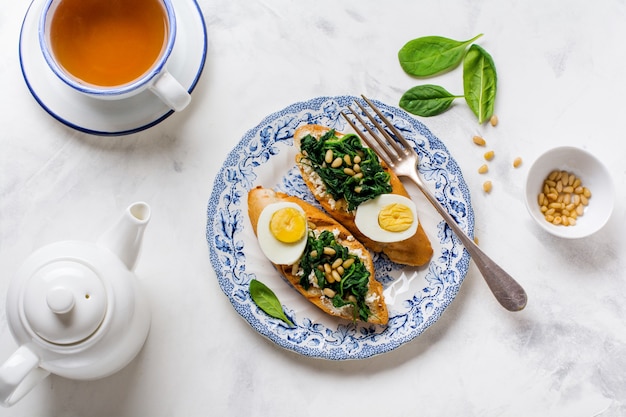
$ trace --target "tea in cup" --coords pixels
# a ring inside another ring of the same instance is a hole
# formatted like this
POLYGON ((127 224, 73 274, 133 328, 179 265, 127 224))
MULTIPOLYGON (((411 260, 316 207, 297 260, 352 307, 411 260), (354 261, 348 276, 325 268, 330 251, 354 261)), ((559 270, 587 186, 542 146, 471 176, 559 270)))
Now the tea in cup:
POLYGON ((180 111, 188 105, 191 98, 188 92, 167 70, 166 65, 174 46, 176 35, 176 19, 171 0, 46 0, 40 21, 39 40, 45 59, 54 73, 65 83, 81 93, 97 98, 113 100, 129 97, 148 89, 174 110, 180 111))

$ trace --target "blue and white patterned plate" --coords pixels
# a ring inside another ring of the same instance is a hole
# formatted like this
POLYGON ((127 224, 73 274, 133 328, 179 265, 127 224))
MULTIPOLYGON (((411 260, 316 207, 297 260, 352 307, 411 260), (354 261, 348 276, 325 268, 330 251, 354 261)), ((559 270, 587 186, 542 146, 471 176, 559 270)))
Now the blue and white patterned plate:
MULTIPOLYGON (((235 309, 254 329, 280 346, 307 356, 336 360, 365 358, 390 351, 415 338, 435 322, 456 296, 469 267, 469 255, 444 222, 416 188, 407 183, 407 189, 418 206, 420 220, 433 245, 434 253, 429 265, 418 268, 406 267, 392 263, 383 256, 374 256, 377 278, 385 287, 385 299, 389 307, 390 319, 387 326, 353 323, 329 316, 307 301, 283 279, 261 252, 247 215, 247 191, 258 185, 279 190, 315 203, 295 166, 296 150, 293 145, 293 134, 296 128, 304 124, 321 124, 345 132, 351 130, 339 113, 357 99, 351 96, 317 98, 292 105, 265 118, 259 125, 248 132, 230 153, 217 175, 208 205, 206 236, 210 250, 211 260, 221 287, 235 309), (252 278, 262 281, 276 293, 287 315, 296 325, 292 328, 264 313, 252 302, 248 288, 252 278)), ((470 201, 470 194, 459 167, 442 142, 421 123, 398 108, 375 102, 414 146, 420 157, 419 170, 424 181, 466 232, 473 237, 474 216, 470 201)))

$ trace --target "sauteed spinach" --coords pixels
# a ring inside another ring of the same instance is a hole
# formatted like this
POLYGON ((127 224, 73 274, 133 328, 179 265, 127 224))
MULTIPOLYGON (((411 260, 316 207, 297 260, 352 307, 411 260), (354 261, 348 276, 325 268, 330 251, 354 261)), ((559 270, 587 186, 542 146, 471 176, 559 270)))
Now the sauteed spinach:
POLYGON ((310 231, 308 236, 307 245, 299 264, 303 274, 300 279, 300 285, 307 290, 311 287, 310 277, 313 273, 317 285, 321 290, 330 289, 332 305, 336 308, 340 308, 346 305, 353 305, 354 320, 360 319, 366 322, 371 312, 365 301, 368 290, 370 274, 359 257, 349 253, 348 248, 338 243, 333 232, 326 230, 318 234, 314 231, 310 231), (329 280, 325 272, 332 264, 339 264, 338 259, 341 260, 342 270, 340 281, 329 280))
POLYGON ((362 203, 383 194, 391 192, 390 176, 382 167, 375 152, 371 149, 363 146, 358 136, 354 134, 347 134, 341 137, 337 137, 334 130, 330 130, 318 140, 309 134, 301 140, 301 150, 305 156, 301 163, 308 163, 324 182, 327 192, 336 200, 343 198, 348 202, 348 210, 353 210, 362 203), (342 161, 340 165, 327 161, 330 150, 333 162, 338 159, 342 161), (358 168, 354 169, 356 157, 358 168))

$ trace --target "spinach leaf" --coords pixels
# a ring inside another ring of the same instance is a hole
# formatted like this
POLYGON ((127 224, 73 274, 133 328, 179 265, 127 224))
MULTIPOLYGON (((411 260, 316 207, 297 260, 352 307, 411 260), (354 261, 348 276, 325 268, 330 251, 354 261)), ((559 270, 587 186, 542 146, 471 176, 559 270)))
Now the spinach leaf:
POLYGON ((399 104, 401 108, 413 114, 425 117, 435 116, 442 113, 447 110, 455 99, 464 96, 456 96, 451 94, 447 90, 440 86, 429 84, 414 87, 405 92, 401 98, 399 104))
POLYGON ((480 34, 469 40, 465 41, 458 41, 443 37, 437 36, 430 36, 422 37, 409 41, 402 47, 398 53, 398 57, 400 64, 404 71, 410 75, 418 77, 429 77, 457 67, 461 62, 465 53, 467 45, 468 45, 483 35, 480 34))
POLYGON ((491 56, 481 47, 477 45, 472 45, 468 51, 463 62, 463 80, 465 100, 478 119, 479 124, 483 123, 493 115, 497 86, 497 77, 495 65, 491 56))
POLYGON ((294 325, 287 317, 284 312, 282 306, 277 297, 271 289, 261 282, 253 278, 250 282, 249 289, 251 297, 257 306, 270 316, 281 320, 288 324, 292 328, 294 325))

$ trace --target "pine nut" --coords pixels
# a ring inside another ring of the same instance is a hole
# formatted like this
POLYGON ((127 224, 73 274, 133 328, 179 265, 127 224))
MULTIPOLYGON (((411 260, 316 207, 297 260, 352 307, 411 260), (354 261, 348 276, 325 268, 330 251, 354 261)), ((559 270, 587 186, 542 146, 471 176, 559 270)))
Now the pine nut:
POLYGON ((358 163, 354 163, 352 167, 353 170, 357 173, 361 172, 361 169, 359 164, 358 163))
POLYGON ((480 136, 476 136, 478 135, 474 136, 473 137, 473 141, 476 145, 481 146, 485 146, 486 144, 486 143, 485 139, 480 136))
POLYGON ((495 154, 493 150, 490 150, 484 154, 484 159, 488 161, 490 161, 494 158, 495 154))
POLYGON ((341 258, 337 258, 333 263, 331 266, 332 269, 337 269, 341 264, 342 266, 343 260, 341 258))
POLYGON ((495 114, 491 116, 490 121, 491 126, 495 127, 498 123, 498 118, 495 114))
POLYGON ((355 171, 353 169, 345 167, 343 171, 346 175, 353 176, 355 175, 355 171))
POLYGON ((485 164, 484 164, 478 168, 478 173, 483 174, 488 172, 488 166, 485 164))
POLYGON ((331 284, 335 282, 335 280, 331 273, 326 273, 325 276, 326 281, 331 284))
POLYGON ((342 265, 344 267, 342 268, 348 269, 355 261, 355 259, 353 258, 349 258, 345 260, 342 265))
POLYGON ((492 182, 490 181, 485 181, 483 184, 483 189, 486 193, 490 193, 492 189, 492 182))
POLYGON ((311 258, 315 258, 319 255, 318 254, 317 250, 312 250, 314 251, 311 251, 309 255, 310 255, 311 258))
POLYGON ((544 193, 543 192, 539 194, 538 198, 538 202, 540 206, 544 206, 544 204, 546 201, 546 197, 544 193))
POLYGON ((324 271, 326 274, 330 274, 332 270, 331 265, 327 263, 323 264, 324 271))
POLYGON ((351 158, 349 154, 345 154, 347 155, 344 155, 344 160, 345 164, 349 166, 353 164, 352 163, 351 158))
POLYGON ((331 298, 335 297, 336 293, 335 291, 330 288, 324 288, 323 292, 326 297, 331 298))
POLYGON ((335 249, 334 249, 330 247, 324 247, 323 252, 325 255, 334 256, 336 253, 335 249))
POLYGON ((568 186, 572 186, 576 179, 577 179, 574 175, 570 175, 570 177, 568 179, 567 184, 568 186))
POLYGON ((337 168, 343 165, 343 159, 339 157, 336 157, 332 162, 331 167, 333 168, 337 168))
POLYGON ((329 164, 333 162, 334 156, 333 151, 330 149, 329 148, 326 152, 324 161, 329 164))
POLYGON ((362 160, 361 156, 357 155, 355 155, 355 157, 353 159, 354 164, 360 164, 360 163, 362 160))
POLYGON ((337 283, 341 281, 341 277, 337 271, 335 270, 334 269, 331 273, 331 275, 337 283))
POLYGON ((556 184, 556 188, 555 186, 557 192, 560 193, 563 191, 563 185, 562 181, 558 181, 556 184))
POLYGON ((516 157, 513 162, 513 166, 514 168, 518 168, 522 163, 522 158, 520 157, 516 157))
POLYGON ((342 277, 345 272, 345 271, 343 267, 343 266, 339 265, 341 266, 338 266, 336 270, 339 273, 340 277, 341 275, 342 277))

